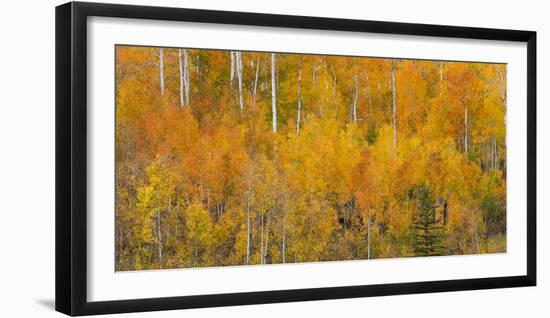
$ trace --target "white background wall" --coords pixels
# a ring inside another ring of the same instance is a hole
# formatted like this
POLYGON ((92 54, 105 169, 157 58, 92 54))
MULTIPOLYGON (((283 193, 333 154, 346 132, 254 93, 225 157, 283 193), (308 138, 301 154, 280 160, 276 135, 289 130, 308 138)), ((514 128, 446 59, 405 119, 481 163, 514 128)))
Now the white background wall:
MULTIPOLYGON (((0 317, 63 317, 54 311, 54 36, 54 7, 63 1, 26 0, 10 2, 2 6, 0 22, 0 253, 0 317)), ((370 1, 338 0, 333 2, 286 0, 269 1, 235 0, 143 1, 131 0, 123 1, 109 0, 118 3, 150 4, 196 8, 349 18, 484 27, 534 30, 538 32, 538 202, 538 287, 416 295, 250 306, 121 315, 115 317, 240 317, 309 317, 359 316, 394 317, 404 315, 408 317, 547 317, 550 313, 550 284, 549 271, 544 268, 550 252, 546 247, 550 241, 550 236, 544 231, 550 220, 545 213, 550 207, 548 191, 550 176, 550 169, 544 163, 550 161, 550 153, 545 138, 550 138, 550 110, 543 106, 549 103, 550 93, 545 89, 550 81, 549 57, 550 25, 545 1, 475 1, 471 0, 449 1, 370 1)))

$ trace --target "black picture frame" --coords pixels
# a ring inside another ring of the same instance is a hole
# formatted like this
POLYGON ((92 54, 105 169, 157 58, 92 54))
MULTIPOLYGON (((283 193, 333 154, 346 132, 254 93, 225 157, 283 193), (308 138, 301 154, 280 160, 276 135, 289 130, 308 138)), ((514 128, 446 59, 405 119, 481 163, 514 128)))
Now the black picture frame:
POLYGON ((408 294, 529 286, 536 286, 536 32, 511 30, 357 20, 235 12, 159 7, 70 2, 56 7, 56 223, 56 289, 55 304, 56 310, 69 315, 85 315, 254 304, 408 294), (345 31, 403 35, 526 42, 527 46, 527 224, 527 274, 523 276, 450 280, 341 287, 252 292, 91 302, 87 301, 87 72, 87 18, 92 16, 157 20, 180 21, 272 27, 345 31))

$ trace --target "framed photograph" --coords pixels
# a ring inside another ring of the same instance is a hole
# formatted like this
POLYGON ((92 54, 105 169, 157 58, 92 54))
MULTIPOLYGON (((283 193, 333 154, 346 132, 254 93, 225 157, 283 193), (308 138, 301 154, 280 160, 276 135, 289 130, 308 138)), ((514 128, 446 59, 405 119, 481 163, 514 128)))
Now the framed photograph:
POLYGON ((536 32, 525 31, 155 7, 72 2, 56 7, 56 309, 68 316, 359 297, 529 286, 536 285, 536 32))

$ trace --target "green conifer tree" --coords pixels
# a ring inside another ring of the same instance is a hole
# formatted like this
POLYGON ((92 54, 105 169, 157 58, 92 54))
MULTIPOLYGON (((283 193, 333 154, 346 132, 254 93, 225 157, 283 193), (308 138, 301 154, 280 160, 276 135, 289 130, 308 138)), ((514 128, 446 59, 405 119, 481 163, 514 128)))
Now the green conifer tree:
POLYGON ((415 256, 430 256, 445 255, 445 248, 442 235, 442 228, 436 218, 435 203, 430 188, 425 184, 420 184, 415 191, 418 202, 418 212, 412 224, 412 248, 415 256))

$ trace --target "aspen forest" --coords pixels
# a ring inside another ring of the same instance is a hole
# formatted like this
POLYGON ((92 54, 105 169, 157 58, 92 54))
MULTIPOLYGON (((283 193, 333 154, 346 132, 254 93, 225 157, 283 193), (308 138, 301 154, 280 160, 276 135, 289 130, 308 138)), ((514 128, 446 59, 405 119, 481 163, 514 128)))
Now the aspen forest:
POLYGON ((116 45, 115 215, 115 271, 125 271, 201 267, 359 260, 427 256, 506 253, 506 64, 236 51, 128 46, 116 45))

